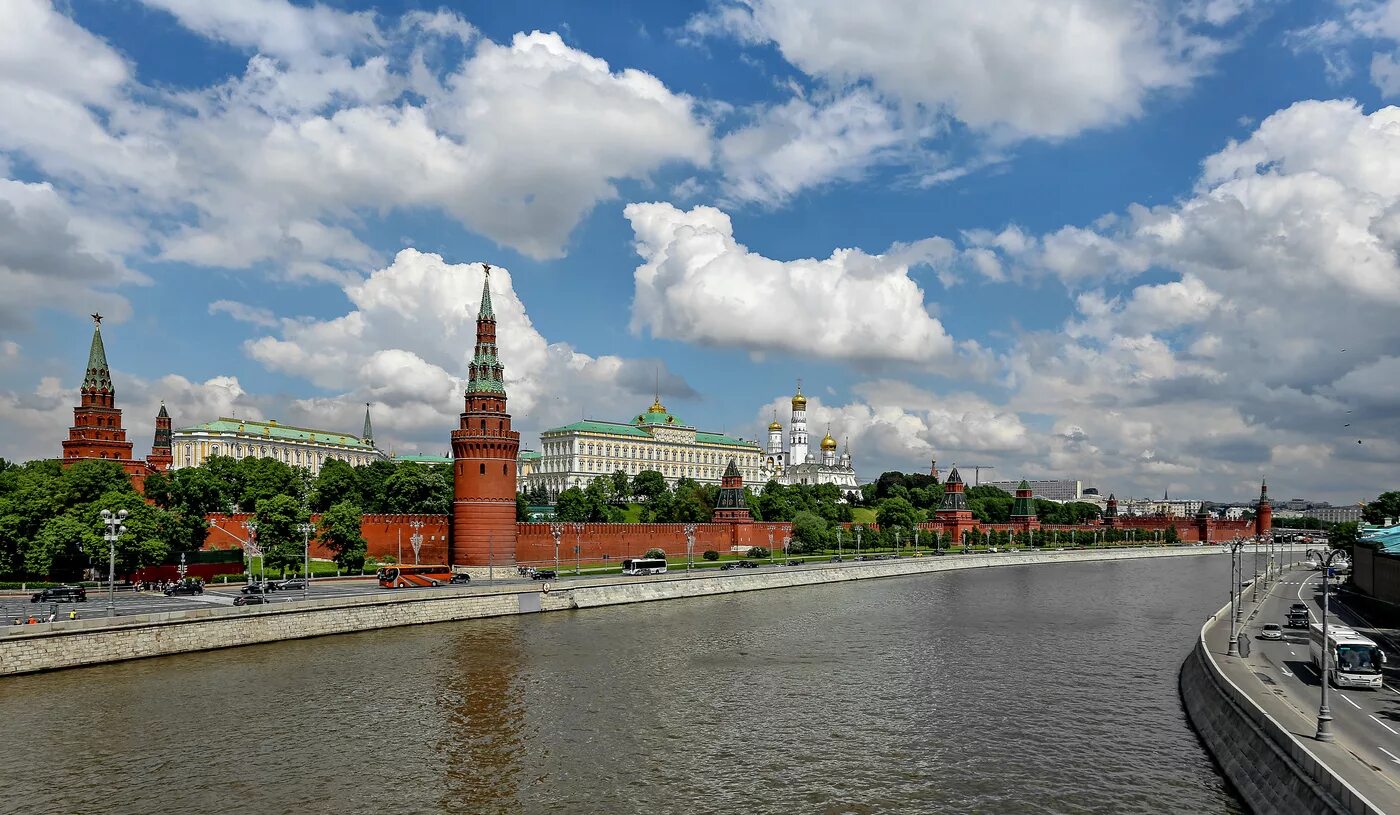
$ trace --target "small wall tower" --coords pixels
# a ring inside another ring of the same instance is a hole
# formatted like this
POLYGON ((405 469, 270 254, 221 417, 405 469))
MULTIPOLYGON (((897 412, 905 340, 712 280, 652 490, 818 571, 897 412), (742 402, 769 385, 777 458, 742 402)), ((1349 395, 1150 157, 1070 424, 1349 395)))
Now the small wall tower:
POLYGON ((963 542, 963 534, 975 527, 976 523, 966 501, 965 486, 955 465, 951 470, 944 485, 945 493, 943 500, 935 515, 937 519, 942 525, 944 534, 951 536, 951 546, 961 546, 963 542))
POLYGON ((515 563, 517 538, 516 507, 516 466, 520 434, 512 429, 503 380, 503 368, 497 356, 496 325, 489 289, 490 266, 483 263, 485 276, 476 327, 475 353, 469 368, 464 410, 451 437, 454 462, 454 492, 448 553, 450 565, 484 569, 490 566, 511 566, 515 563))
POLYGON ((1112 492, 1106 502, 1106 507, 1102 519, 1102 525, 1111 528, 1116 528, 1118 525, 1118 502, 1115 495, 1112 492))
POLYGON ((752 522, 752 514, 743 493, 743 481, 735 459, 731 458, 721 480, 720 492, 712 516, 712 522, 717 523, 747 524, 752 522))
POLYGON ((1032 491, 1027 481, 1023 479, 1017 487, 1010 515, 1010 522, 1017 527, 1018 532, 1026 533, 1039 528, 1039 523, 1032 491))
POLYGON ((168 470, 173 462, 172 445, 172 434, 171 419, 162 400, 160 408, 155 421, 155 429, 152 450, 146 461, 153 470, 162 472, 168 470))

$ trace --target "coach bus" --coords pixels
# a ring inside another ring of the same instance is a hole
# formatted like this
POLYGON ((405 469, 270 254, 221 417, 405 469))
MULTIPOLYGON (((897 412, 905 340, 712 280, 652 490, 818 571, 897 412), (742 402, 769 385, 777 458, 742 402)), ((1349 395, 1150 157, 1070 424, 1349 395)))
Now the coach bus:
POLYGON ((447 565, 390 565, 379 569, 377 575, 380 588, 391 588, 424 587, 443 585, 452 582, 452 570, 447 565))
MULTIPOLYGON (((1336 687, 1368 688, 1379 690, 1383 685, 1383 667, 1385 663, 1385 655, 1375 642, 1346 627, 1329 624, 1327 632, 1326 642, 1331 670, 1328 677, 1336 687)), ((1310 628, 1310 654, 1312 663, 1317 669, 1320 676, 1323 672, 1323 632, 1321 623, 1313 623, 1310 628)))
POLYGON ((649 575, 664 574, 667 570, 667 561, 662 558, 630 558, 622 560, 622 575, 649 575))

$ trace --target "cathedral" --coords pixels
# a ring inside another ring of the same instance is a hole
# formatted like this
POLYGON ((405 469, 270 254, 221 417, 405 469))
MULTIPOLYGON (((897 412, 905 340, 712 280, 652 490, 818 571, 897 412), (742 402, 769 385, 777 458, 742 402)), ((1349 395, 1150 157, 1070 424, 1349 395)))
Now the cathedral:
POLYGON ((802 394, 800 382, 791 402, 792 411, 787 448, 783 448, 783 426, 775 417, 768 427, 768 439, 760 478, 766 482, 771 480, 784 485, 809 484, 834 484, 845 494, 859 491, 856 474, 851 463, 849 443, 838 458, 837 443, 828 430, 821 442, 819 456, 809 451, 806 418, 807 398, 802 394))

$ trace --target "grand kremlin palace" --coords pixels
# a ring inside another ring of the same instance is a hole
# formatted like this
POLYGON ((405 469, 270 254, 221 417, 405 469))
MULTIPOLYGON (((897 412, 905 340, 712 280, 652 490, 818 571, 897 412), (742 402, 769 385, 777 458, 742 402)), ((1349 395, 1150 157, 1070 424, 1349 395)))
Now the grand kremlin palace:
POLYGON ((379 460, 388 460, 389 456, 375 447, 367 407, 363 434, 359 437, 346 433, 282 425, 274 420, 264 422, 237 418, 226 418, 172 431, 172 468, 198 467, 211 456, 218 455, 239 459, 251 457, 276 459, 291 466, 307 468, 313 476, 317 474, 325 461, 339 459, 357 467, 379 460))
POLYGON ((569 487, 584 487, 595 478, 609 475, 620 470, 631 476, 646 470, 658 471, 672 484, 683 477, 702 483, 719 484, 730 459, 734 460, 744 481, 761 484, 762 450, 757 442, 699 430, 667 411, 658 399, 643 413, 626 423, 592 420, 585 420, 541 432, 539 457, 520 469, 524 489, 543 487, 553 498, 569 487))

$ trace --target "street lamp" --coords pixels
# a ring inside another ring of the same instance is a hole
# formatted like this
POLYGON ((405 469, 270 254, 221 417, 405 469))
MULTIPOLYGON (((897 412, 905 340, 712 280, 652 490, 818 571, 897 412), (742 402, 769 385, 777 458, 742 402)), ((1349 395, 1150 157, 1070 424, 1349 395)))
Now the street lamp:
POLYGON ((1324 554, 1318 551, 1317 558, 1322 568, 1322 642, 1323 658, 1320 684, 1321 688, 1320 703, 1318 712, 1316 737, 1318 741, 1329 742, 1335 740, 1331 725, 1332 719, 1328 699, 1328 688, 1331 665, 1331 649, 1328 644, 1328 617, 1329 579, 1331 575, 1333 562, 1345 557, 1345 551, 1338 549, 1333 549, 1324 554))
POLYGON ((770 562, 775 561, 774 546, 774 534, 776 527, 771 525, 767 527, 770 558, 770 562))
MULTIPOLYGON (((251 560, 252 557, 257 557, 261 555, 261 551, 256 542, 257 523, 253 520, 249 520, 242 523, 249 536, 246 541, 245 549, 250 559, 249 567, 248 571, 250 584, 253 580, 253 574, 251 560)), ((263 576, 265 582, 265 562, 261 561, 263 576)))
POLYGON ((839 525, 836 531, 836 535, 838 542, 838 559, 841 559, 842 555, 842 534, 843 530, 839 525))
POLYGON ((109 546, 109 574, 108 617, 115 617, 114 591, 115 547, 121 533, 128 531, 123 523, 129 512, 123 509, 114 513, 104 508, 100 513, 103 524, 107 527, 103 537, 109 546))
POLYGON ((576 536, 575 550, 576 560, 576 576, 581 575, 581 528, 580 524, 574 523, 574 529, 576 536))
POLYGON ((420 519, 414 519, 409 522, 409 527, 414 530, 410 537, 411 546, 414 556, 414 564, 418 566, 420 552, 423 541, 423 537, 420 531, 424 524, 420 519))
POLYGON ((559 566, 559 554, 560 540, 563 530, 563 524, 556 522, 550 524, 550 529, 554 544, 555 573, 557 578, 559 566))
POLYGON ((303 588, 302 592, 304 601, 309 598, 309 537, 314 528, 310 523, 300 523, 297 528, 304 535, 304 561, 303 588))
POLYGON ((900 554, 901 549, 900 545, 901 541, 901 534, 899 530, 895 530, 894 535, 895 540, 894 551, 895 558, 898 558, 900 554))
POLYGON ((855 527, 855 534, 857 546, 857 560, 861 560, 862 527, 855 527))
POLYGON ((1240 620, 1241 604, 1239 594, 1239 583, 1237 567, 1239 560, 1238 553, 1246 544, 1245 540, 1235 539, 1229 543, 1231 554, 1231 632, 1229 644, 1228 655, 1233 656, 1240 656, 1237 624, 1240 620))
POLYGON ((687 523, 683 528, 686 541, 687 561, 687 572, 691 570, 693 562, 693 552, 695 540, 696 524, 692 523, 687 523))

